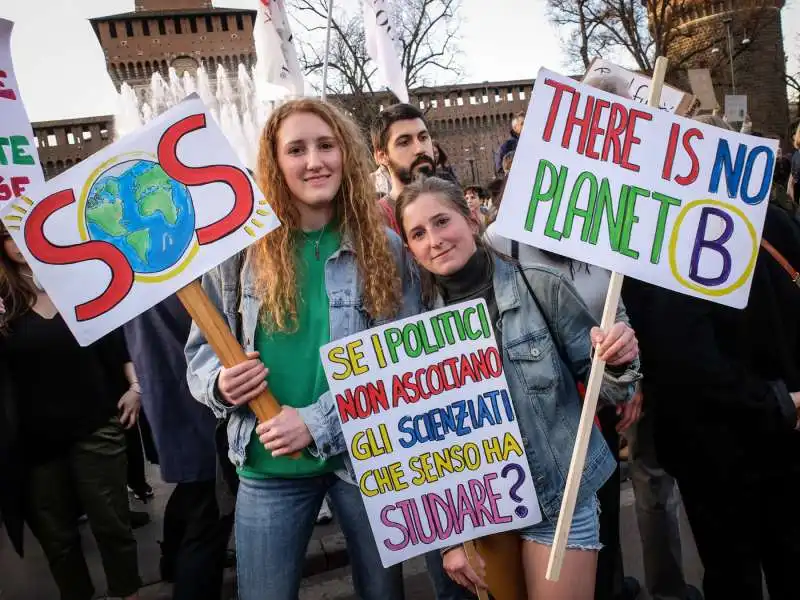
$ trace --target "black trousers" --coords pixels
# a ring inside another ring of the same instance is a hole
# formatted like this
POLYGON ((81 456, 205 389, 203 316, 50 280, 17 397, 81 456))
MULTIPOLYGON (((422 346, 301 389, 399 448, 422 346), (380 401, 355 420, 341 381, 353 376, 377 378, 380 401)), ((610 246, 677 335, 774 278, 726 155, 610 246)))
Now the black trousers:
POLYGON ((699 553, 705 569, 703 584, 706 600, 762 600, 762 568, 771 600, 795 600, 800 597, 800 587, 797 576, 800 565, 800 521, 797 517, 797 507, 800 489, 800 476, 790 469, 778 472, 771 463, 774 455, 764 454, 762 467, 737 467, 737 477, 722 480, 700 464, 691 465, 691 470, 675 470, 675 474, 699 553))
POLYGON ((175 583, 173 600, 220 600, 226 551, 233 524, 233 514, 221 518, 215 494, 215 481, 179 483, 168 500, 164 515, 164 538, 162 544, 162 577, 175 583))
POLYGON ((619 434, 615 431, 618 420, 615 408, 609 406, 601 409, 598 413, 602 433, 617 462, 617 468, 609 479, 598 491, 597 495, 600 507, 599 525, 600 529, 600 541, 603 546, 598 556, 595 591, 595 600, 612 600, 622 592, 623 568, 620 535, 620 488, 621 480, 619 464, 619 434))

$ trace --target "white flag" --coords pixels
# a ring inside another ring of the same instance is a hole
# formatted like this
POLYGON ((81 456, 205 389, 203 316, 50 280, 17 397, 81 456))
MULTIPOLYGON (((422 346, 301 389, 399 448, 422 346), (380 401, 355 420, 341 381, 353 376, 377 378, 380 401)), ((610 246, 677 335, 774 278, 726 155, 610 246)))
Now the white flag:
POLYGON ((398 31, 393 27, 388 4, 386 0, 363 0, 365 27, 366 46, 368 54, 377 64, 379 70, 391 91, 399 98, 401 102, 408 103, 409 97, 405 82, 405 77, 394 40, 398 31))
POLYGON ((256 75, 257 81, 285 87, 294 95, 304 95, 304 84, 302 72, 295 47, 283 0, 259 0, 258 12, 254 30, 254 41, 258 57, 256 68, 256 75))

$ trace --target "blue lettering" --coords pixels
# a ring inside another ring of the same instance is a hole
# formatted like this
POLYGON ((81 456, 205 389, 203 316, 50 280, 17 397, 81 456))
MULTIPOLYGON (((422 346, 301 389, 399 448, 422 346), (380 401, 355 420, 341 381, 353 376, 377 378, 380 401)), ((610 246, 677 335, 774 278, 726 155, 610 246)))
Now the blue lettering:
POLYGON ((743 144, 739 144, 737 152, 735 164, 732 163, 731 151, 726 139, 720 139, 712 171, 709 188, 709 192, 716 194, 718 191, 723 170, 724 170, 728 196, 731 198, 736 198, 739 188, 747 152, 747 147, 743 144))
POLYGON ((411 417, 407 416, 403 416, 398 423, 398 431, 402 434, 408 434, 411 438, 403 439, 399 439, 400 443, 403 448, 409 448, 415 445, 419 440, 415 428, 409 426, 409 422, 411 421, 411 417))
POLYGON ((744 202, 749 205, 756 205, 763 201, 767 196, 769 192, 775 160, 774 154, 772 150, 765 146, 758 146, 751 151, 747 158, 744 176, 741 189, 741 196, 744 202), (760 153, 766 154, 766 163, 761 184, 759 190, 754 196, 750 196, 748 189, 754 163, 760 153))

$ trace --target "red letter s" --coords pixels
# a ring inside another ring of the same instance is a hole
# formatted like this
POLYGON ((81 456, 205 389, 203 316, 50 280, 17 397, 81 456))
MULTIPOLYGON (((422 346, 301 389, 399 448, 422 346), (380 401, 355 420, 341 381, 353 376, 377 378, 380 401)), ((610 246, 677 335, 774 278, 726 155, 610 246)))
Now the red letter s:
POLYGON ((99 317, 114 308, 127 296, 134 282, 134 273, 123 253, 110 243, 99 241, 93 241, 67 246, 57 246, 50 243, 46 238, 43 231, 46 220, 57 211, 75 202, 73 191, 69 189, 51 195, 43 200, 34 207, 25 223, 24 234, 27 247, 36 259, 46 264, 61 265, 74 264, 90 260, 99 260, 106 264, 111 271, 111 280, 105 291, 95 299, 75 307, 75 314, 78 321, 86 321, 99 317))
POLYGON ((230 234, 244 224, 252 213, 254 202, 254 194, 248 177, 240 170, 232 166, 224 165, 214 165, 202 167, 189 167, 182 163, 176 153, 176 147, 181 138, 188 133, 206 127, 205 114, 196 114, 185 118, 169 127, 164 133, 158 145, 158 159, 161 166, 168 176, 188 186, 196 186, 219 182, 224 183, 231 187, 235 197, 234 206, 230 213, 218 221, 197 230, 198 241, 200 245, 212 243, 230 234))

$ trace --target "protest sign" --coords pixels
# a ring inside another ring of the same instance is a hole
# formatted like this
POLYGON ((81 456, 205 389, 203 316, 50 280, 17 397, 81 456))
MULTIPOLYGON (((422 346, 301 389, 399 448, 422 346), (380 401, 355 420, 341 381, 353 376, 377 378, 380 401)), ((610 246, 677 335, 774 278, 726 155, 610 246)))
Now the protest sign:
POLYGON ((717 109, 719 106, 714 88, 710 70, 706 68, 700 69, 687 69, 688 77, 693 94, 699 99, 701 108, 713 110, 717 109))
MULTIPOLYGON (((646 105, 652 82, 650 77, 623 68, 607 60, 595 58, 590 65, 583 78, 584 83, 595 76, 607 76, 618 77, 627 84, 630 96, 635 102, 646 105)), ((693 104, 695 99, 692 95, 670 86, 663 85, 659 106, 661 110, 682 115, 687 113, 693 104)))
POLYGON ((777 146, 777 141, 744 135, 700 123, 608 94, 543 69, 539 73, 523 131, 497 220, 497 234, 687 294, 739 308, 746 306, 769 196, 777 146))
POLYGON ((747 95, 725 95, 725 119, 731 123, 741 123, 744 121, 747 114, 747 95))
POLYGON ((0 207, 8 201, 21 196, 29 186, 42 183, 44 180, 37 153, 33 131, 21 98, 11 59, 11 36, 13 28, 13 22, 0 18, 0 207))
POLYGON ((359 333, 324 346, 320 353, 359 486, 384 567, 426 552, 494 533, 516 529, 541 521, 541 515, 503 368, 501 354, 497 349, 486 303, 482 299, 447 307, 359 333))
POLYGON ((5 207, 0 216, 37 277, 80 344, 84 346, 110 332, 198 278, 279 225, 277 218, 201 101, 194 95, 136 132, 107 147, 5 207))

